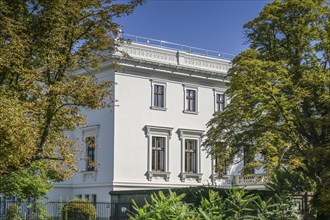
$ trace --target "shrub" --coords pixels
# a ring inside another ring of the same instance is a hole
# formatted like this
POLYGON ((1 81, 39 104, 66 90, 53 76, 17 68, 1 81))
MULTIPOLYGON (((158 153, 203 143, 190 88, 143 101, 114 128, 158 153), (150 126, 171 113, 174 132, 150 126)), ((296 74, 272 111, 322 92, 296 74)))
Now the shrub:
POLYGON ((94 206, 92 204, 85 200, 78 199, 74 199, 74 200, 68 202, 63 206, 62 211, 62 219, 65 220, 95 220, 96 218, 96 210, 94 206))
POLYGON ((10 205, 7 210, 6 219, 7 220, 22 220, 22 217, 20 213, 20 207, 16 205, 10 205))
POLYGON ((131 213, 130 220, 147 220, 151 219, 156 220, 183 220, 194 219, 195 213, 188 204, 182 202, 182 198, 186 195, 182 194, 178 196, 173 192, 169 190, 169 195, 165 196, 163 192, 159 191, 158 196, 157 194, 151 195, 151 203, 147 202, 141 209, 133 200, 134 205, 134 209, 135 213, 131 213))

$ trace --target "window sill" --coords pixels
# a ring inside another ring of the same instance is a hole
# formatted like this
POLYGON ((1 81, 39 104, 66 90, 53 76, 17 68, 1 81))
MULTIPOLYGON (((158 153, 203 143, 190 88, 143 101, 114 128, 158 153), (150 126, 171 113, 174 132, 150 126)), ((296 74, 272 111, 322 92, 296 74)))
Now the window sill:
POLYGON ((185 182, 186 178, 192 178, 196 179, 197 182, 200 183, 202 179, 202 175, 204 174, 200 173, 186 173, 182 172, 180 175, 181 181, 184 182, 185 182))
POLYGON ((152 178, 155 177, 163 177, 166 182, 168 182, 170 177, 171 172, 159 171, 147 171, 146 175, 148 180, 151 181, 152 181, 152 178))
POLYGON ((190 114, 198 115, 199 112, 195 111, 184 110, 183 113, 190 114))
POLYGON ((168 109, 164 107, 160 107, 152 106, 149 108, 153 110, 165 111, 168 109))
POLYGON ((97 178, 97 171, 95 170, 93 171, 81 171, 82 177, 84 182, 85 181, 89 179, 95 180, 96 182, 97 178))

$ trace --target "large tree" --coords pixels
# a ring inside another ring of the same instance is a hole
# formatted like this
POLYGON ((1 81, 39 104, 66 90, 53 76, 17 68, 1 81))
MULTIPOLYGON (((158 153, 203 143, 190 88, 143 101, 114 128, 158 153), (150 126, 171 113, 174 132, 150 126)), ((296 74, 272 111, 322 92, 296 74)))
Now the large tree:
POLYGON ((110 82, 98 82, 92 74, 76 74, 74 70, 78 68, 88 70, 92 68, 97 68, 110 52, 115 52, 118 42, 115 38, 120 30, 120 25, 114 22, 113 18, 127 15, 133 12, 134 8, 143 2, 142 0, 116 1, 108 0, 0 0, 0 146, 0 183, 1 187, 0 192, 5 195, 19 193, 31 195, 43 194, 45 190, 41 190, 33 186, 43 186, 45 182, 61 180, 70 176, 73 170, 77 170, 75 165, 79 157, 76 142, 68 137, 67 132, 84 124, 86 118, 78 113, 81 108, 99 109, 111 105, 110 82), (28 188, 36 190, 31 193, 24 193, 28 188))
POLYGON ((244 25, 250 48, 240 54, 233 60, 231 68, 228 74, 228 89, 226 93, 230 103, 223 112, 217 112, 208 124, 209 129, 204 145, 210 154, 219 158, 219 169, 245 151, 246 162, 245 171, 258 167, 263 167, 269 173, 281 168, 300 173, 315 183, 314 204, 322 211, 330 214, 330 140, 330 12, 329 3, 325 0, 276 0, 265 6, 257 18, 244 25), (259 153, 262 157, 256 157, 259 153))

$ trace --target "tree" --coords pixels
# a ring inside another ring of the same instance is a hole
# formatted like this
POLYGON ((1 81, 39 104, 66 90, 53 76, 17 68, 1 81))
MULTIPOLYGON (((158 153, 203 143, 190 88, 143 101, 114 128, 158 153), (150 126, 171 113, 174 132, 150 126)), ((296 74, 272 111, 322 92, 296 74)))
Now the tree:
MULTIPOLYGON (((7 0, 0 0, 0 98, 0 180, 9 183, 8 179, 15 179, 21 172, 44 180, 58 181, 68 177, 77 169, 75 165, 78 159, 79 151, 75 141, 68 137, 67 132, 83 125, 85 121, 85 117, 79 113, 81 108, 98 109, 111 106, 112 102, 110 90, 111 82, 105 81, 97 81, 95 76, 89 70, 97 68, 107 58, 109 53, 115 51, 120 41, 114 40, 119 33, 120 24, 113 22, 113 18, 130 14, 144 0, 131 0, 126 3, 116 3, 111 0, 7 0), (87 74, 76 74, 74 69, 85 69, 87 74)), ((1 187, 0 193, 5 194, 9 192, 1 187)))
POLYGON ((218 167, 223 167, 226 161, 231 161, 244 150, 247 161, 246 170, 263 166, 268 174, 282 167, 302 174, 315 184, 313 203, 319 212, 330 213, 329 199, 330 177, 330 37, 330 15, 329 2, 322 0, 277 0, 265 6, 257 18, 244 25, 250 48, 235 57, 228 75, 229 82, 226 94, 230 100, 230 103, 223 112, 217 112, 208 124, 208 130, 204 144, 209 153, 215 156, 221 155, 218 167), (257 160, 257 155, 262 155, 262 159, 257 160))

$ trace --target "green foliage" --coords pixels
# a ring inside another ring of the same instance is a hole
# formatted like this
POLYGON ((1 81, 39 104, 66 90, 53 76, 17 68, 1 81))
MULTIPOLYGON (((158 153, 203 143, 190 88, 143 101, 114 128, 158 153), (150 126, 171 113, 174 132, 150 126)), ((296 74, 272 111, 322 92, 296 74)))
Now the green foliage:
MULTIPOLYGON (((42 185, 49 182, 62 180, 71 176, 73 171, 77 171, 76 162, 84 158, 80 153, 77 139, 73 140, 68 136, 68 132, 85 125, 85 117, 80 114, 81 109, 98 109, 112 106, 113 102, 110 90, 111 82, 97 80, 95 76, 97 69, 106 58, 109 51, 115 51, 121 40, 115 41, 114 36, 118 36, 120 25, 114 22, 113 18, 127 15, 133 12, 134 8, 143 2, 140 0, 133 0, 123 3, 104 0, 47 0, 43 1, 35 0, 0 0, 0 98, 0 171, 1 181, 6 181, 6 188, 0 188, 0 194, 13 193, 21 193, 25 191, 30 195, 36 193, 35 187, 30 188, 35 192, 28 192, 29 188, 22 189, 23 185, 42 185), (78 75, 73 71, 81 68, 86 71, 78 75), (22 181, 19 186, 13 180, 22 181), (38 181, 33 181, 34 175, 38 181), (24 180, 23 175, 29 179, 24 180), (28 178, 27 173, 32 177, 28 178)), ((42 191, 47 189, 43 186, 42 191)))
MULTIPOLYGON (((231 101, 224 111, 216 113, 208 124, 207 138, 203 144, 208 152, 214 156, 220 158, 218 166, 220 170, 226 163, 232 163, 235 157, 242 157, 242 148, 246 153, 247 163, 244 170, 263 167, 270 174, 284 167, 289 170, 294 177, 284 179, 288 182, 284 185, 293 190, 307 190, 312 189, 315 193, 315 201, 324 201, 313 204, 315 208, 320 208, 329 197, 330 179, 330 66, 330 13, 329 2, 322 0, 275 0, 264 8, 257 18, 244 25, 250 48, 237 56, 233 61, 228 76, 229 81, 226 95, 231 101), (293 187, 297 181, 296 177, 306 180, 306 186, 293 187), (257 154, 262 154, 262 159, 258 159, 257 154)), ((330 214, 330 206, 323 205, 322 211, 330 214)))
POLYGON ((228 190, 228 195, 226 199, 225 200, 226 211, 225 212, 227 219, 237 220, 242 219, 253 219, 253 214, 255 213, 255 209, 253 207, 255 201, 257 200, 258 196, 253 194, 247 194, 245 190, 243 189, 233 187, 228 190))
POLYGON ((83 219, 86 220, 95 220, 96 218, 96 209, 94 205, 85 200, 80 199, 77 199, 70 201, 65 204, 62 209, 62 219, 65 220, 83 219))
POLYGON ((149 220, 153 219, 164 220, 183 220, 194 219, 195 212, 191 209, 190 205, 183 203, 182 200, 185 195, 186 194, 182 194, 178 196, 174 193, 170 191, 168 196, 165 196, 163 192, 159 191, 158 195, 155 194, 151 196, 151 201, 150 203, 146 201, 146 204, 142 207, 138 207, 137 205, 133 200, 134 206, 134 214, 132 213, 129 220, 149 220))
POLYGON ((276 220, 292 220, 297 219, 296 213, 294 209, 293 210, 294 204, 287 196, 283 195, 282 196, 276 195, 266 200, 261 198, 258 194, 249 193, 243 189, 233 187, 228 190, 226 195, 222 196, 217 192, 210 190, 207 198, 201 198, 200 205, 196 206, 183 202, 185 194, 177 195, 170 191, 168 196, 165 196, 163 192, 160 191, 158 195, 153 195, 151 203, 146 202, 146 204, 142 207, 138 207, 134 201, 134 211, 130 217, 131 220, 154 219, 180 219, 219 220, 242 220, 244 219, 267 220, 271 219, 276 220))
POLYGON ((6 216, 6 220, 21 220, 23 219, 20 212, 20 207, 16 205, 10 205, 7 210, 6 216))
POLYGON ((201 199, 201 203, 199 207, 198 206, 198 211, 200 214, 200 219, 211 220, 220 220, 225 219, 225 212, 226 210, 225 203, 222 197, 220 197, 218 193, 210 190, 209 193, 209 199, 203 198, 201 199))
POLYGON ((47 182, 47 177, 45 173, 41 173, 30 168, 30 169, 23 170, 15 172, 8 176, 0 176, 0 182, 1 188, 0 192, 1 192, 3 196, 16 196, 21 199, 29 199, 38 198, 44 196, 51 189, 53 184, 47 182))
POLYGON ((311 178, 296 170, 291 170, 284 168, 280 168, 282 169, 275 170, 271 175, 271 180, 267 183, 267 187, 273 191, 274 191, 281 194, 282 193, 293 193, 291 192, 299 193, 310 192, 315 191, 316 186, 315 185, 315 181, 311 180, 311 178))

